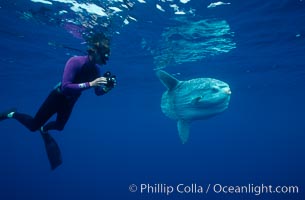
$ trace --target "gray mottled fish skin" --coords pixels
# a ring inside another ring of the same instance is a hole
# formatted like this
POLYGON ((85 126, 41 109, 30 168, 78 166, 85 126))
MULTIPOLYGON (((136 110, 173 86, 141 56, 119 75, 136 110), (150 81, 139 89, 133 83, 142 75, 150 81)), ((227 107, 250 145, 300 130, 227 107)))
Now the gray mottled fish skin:
POLYGON ((222 112, 227 109, 229 104, 231 92, 228 84, 222 81, 210 78, 199 78, 193 79, 186 81, 180 81, 166 72, 161 70, 157 71, 157 75, 162 83, 166 86, 167 90, 163 93, 161 101, 161 108, 163 113, 170 118, 178 121, 178 130, 180 138, 183 143, 187 142, 189 135, 189 127, 191 122, 195 120, 200 120, 207 119, 213 116, 222 112))

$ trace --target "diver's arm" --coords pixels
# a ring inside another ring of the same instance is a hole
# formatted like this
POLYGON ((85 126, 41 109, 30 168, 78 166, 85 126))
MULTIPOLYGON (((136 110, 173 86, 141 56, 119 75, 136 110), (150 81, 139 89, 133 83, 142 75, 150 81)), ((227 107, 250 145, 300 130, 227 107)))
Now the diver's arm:
POLYGON ((90 84, 89 82, 79 83, 73 83, 74 80, 76 75, 80 70, 83 64, 83 61, 81 57, 73 57, 69 59, 65 67, 62 80, 62 92, 66 95, 70 95, 77 94, 86 89, 90 88, 90 84))

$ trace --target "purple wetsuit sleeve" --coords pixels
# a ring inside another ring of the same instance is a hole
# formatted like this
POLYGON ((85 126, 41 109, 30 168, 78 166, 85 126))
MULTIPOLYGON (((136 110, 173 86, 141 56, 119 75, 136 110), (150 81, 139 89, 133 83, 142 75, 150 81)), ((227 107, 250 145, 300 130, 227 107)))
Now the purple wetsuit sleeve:
POLYGON ((66 64, 63 75, 62 84, 62 90, 63 94, 68 95, 76 95, 80 93, 84 90, 90 88, 89 82, 81 83, 73 83, 74 79, 77 74, 81 69, 81 68, 85 62, 83 57, 71 57, 66 64))

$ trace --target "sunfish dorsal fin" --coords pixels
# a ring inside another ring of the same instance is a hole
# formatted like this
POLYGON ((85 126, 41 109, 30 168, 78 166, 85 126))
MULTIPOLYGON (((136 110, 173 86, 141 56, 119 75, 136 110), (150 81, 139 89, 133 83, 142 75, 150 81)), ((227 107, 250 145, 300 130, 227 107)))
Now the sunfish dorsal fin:
POLYGON ((156 73, 156 74, 160 80, 165 86, 168 90, 170 90, 176 87, 180 81, 178 80, 177 79, 166 72, 162 70, 158 70, 156 73))
POLYGON ((185 120, 179 120, 177 124, 179 135, 180 138, 183 144, 186 143, 189 137, 190 122, 185 120))

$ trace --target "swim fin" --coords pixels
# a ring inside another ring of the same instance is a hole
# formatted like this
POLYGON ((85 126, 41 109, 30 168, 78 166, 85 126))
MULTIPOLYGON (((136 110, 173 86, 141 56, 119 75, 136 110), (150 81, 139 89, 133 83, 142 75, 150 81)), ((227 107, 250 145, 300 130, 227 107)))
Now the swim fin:
POLYGON ((46 151, 51 167, 52 171, 53 170, 62 164, 62 158, 60 149, 58 145, 51 135, 48 133, 41 133, 41 135, 43 139, 45 146, 46 151))
POLYGON ((9 113, 16 112, 16 108, 12 108, 10 109, 9 109, 5 111, 0 113, 0 121, 2 121, 9 118, 8 115, 9 113))

